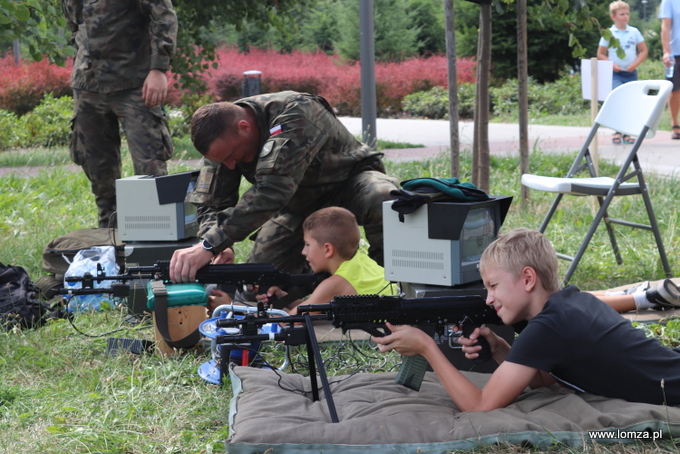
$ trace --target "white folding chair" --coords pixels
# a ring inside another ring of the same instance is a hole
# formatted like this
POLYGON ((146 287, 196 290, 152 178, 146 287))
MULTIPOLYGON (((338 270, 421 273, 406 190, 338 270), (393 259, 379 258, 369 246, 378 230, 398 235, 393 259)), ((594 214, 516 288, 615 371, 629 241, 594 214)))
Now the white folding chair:
POLYGON ((605 100, 586 141, 565 178, 550 177, 528 174, 522 175, 521 181, 524 186, 538 191, 558 193, 539 230, 544 233, 564 194, 597 197, 600 207, 590 227, 575 256, 558 253, 558 257, 572 262, 562 282, 566 285, 579 263, 601 221, 605 223, 617 263, 621 264, 622 260, 613 230, 613 223, 652 231, 654 236, 666 277, 672 277, 670 268, 637 153, 644 139, 655 135, 661 116, 674 84, 665 80, 646 80, 626 83, 613 90, 605 100), (596 137, 600 125, 622 133, 637 137, 615 178, 597 176, 589 150, 589 145, 596 137), (644 201, 650 224, 641 224, 608 217, 608 209, 615 196, 626 196, 640 194, 644 201), (577 178, 576 174, 585 170, 589 171, 590 178, 577 178), (633 169, 628 173, 632 164, 633 169))

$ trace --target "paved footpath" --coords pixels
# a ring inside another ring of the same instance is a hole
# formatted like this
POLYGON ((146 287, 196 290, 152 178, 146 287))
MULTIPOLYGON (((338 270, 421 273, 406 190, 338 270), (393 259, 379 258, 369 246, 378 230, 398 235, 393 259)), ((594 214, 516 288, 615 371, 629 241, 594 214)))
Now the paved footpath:
MULTIPOLYGON (((376 123, 378 139, 415 144, 423 144, 425 148, 390 150, 385 151, 386 157, 398 160, 407 160, 420 159, 442 153, 448 153, 450 148, 450 126, 447 120, 404 119, 378 119, 376 123)), ((550 153, 574 152, 580 150, 590 131, 591 127, 529 125, 529 149, 550 153)), ((680 172, 680 140, 671 140, 671 132, 659 130, 655 137, 645 139, 638 154, 643 170, 669 176, 673 176, 680 172)), ((519 148, 519 129, 517 124, 490 123, 489 128, 490 152, 496 154, 517 155, 519 148)), ((618 162, 626 157, 630 145, 614 145, 611 141, 613 130, 601 127, 598 133, 598 153, 601 158, 612 159, 618 162)), ((459 136, 462 150, 472 145, 473 122, 460 122, 459 127, 459 136)), ((360 135, 362 130, 362 122, 360 118, 350 117, 339 118, 353 134, 360 135)))
MULTIPOLYGON (((378 139, 415 144, 423 144, 423 148, 385 150, 386 158, 396 160, 418 160, 449 152, 450 144, 450 126, 447 120, 408 119, 378 119, 376 123, 378 139)), ((671 140, 669 131, 657 131, 656 136, 644 141, 639 152, 639 157, 644 170, 649 173, 656 172, 663 175, 674 176, 680 172, 680 140, 671 140)), ((580 149, 590 131, 590 127, 581 127, 529 125, 529 148, 547 153, 575 152, 580 149)), ((490 151, 495 154, 516 155, 519 149, 519 127, 515 124, 490 123, 489 128, 490 151)), ((600 157, 617 161, 625 159, 629 145, 613 145, 611 141, 612 130, 601 128, 598 134, 598 152, 600 157)), ((460 122, 459 127, 459 134, 462 150, 472 145, 473 122, 460 122)), ((37 175, 41 167, 18 167, 16 168, 0 168, 0 177, 11 172, 21 176, 37 175)), ((350 117, 339 117, 343 124, 355 135, 361 135, 362 125, 362 118, 350 117)), ((80 171, 79 166, 64 166, 69 170, 80 171)))

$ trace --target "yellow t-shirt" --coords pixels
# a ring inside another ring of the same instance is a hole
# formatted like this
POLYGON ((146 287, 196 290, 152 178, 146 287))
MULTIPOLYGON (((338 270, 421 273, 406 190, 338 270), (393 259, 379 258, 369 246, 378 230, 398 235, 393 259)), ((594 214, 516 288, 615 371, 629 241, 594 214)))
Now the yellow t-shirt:
POLYGON ((392 284, 384 279, 384 269, 368 256, 359 252, 357 252, 353 258, 347 261, 343 262, 334 274, 339 275, 346 279, 354 288, 359 295, 378 294, 392 295, 394 292, 392 288, 392 284))

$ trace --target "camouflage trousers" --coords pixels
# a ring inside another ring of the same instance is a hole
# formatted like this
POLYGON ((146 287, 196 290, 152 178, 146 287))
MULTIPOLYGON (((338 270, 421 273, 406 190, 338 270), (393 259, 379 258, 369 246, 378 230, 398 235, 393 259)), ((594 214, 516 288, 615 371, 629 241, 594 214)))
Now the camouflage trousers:
POLYGON ((147 107, 143 101, 141 88, 104 94, 74 89, 74 116, 72 120, 72 133, 70 151, 73 162, 81 166, 90 182, 98 210, 98 227, 109 227, 109 221, 116 208, 115 180, 121 178, 121 138, 119 122, 125 132, 136 175, 167 175, 166 161, 172 156, 173 146, 165 114, 160 106, 147 107))
POLYGON ((336 191, 320 205, 312 208, 305 215, 282 213, 265 223, 255 236, 255 242, 246 261, 252 263, 270 263, 289 273, 307 273, 312 271, 301 253, 304 245, 302 225, 306 216, 319 209, 329 206, 339 206, 348 209, 356 216, 358 224, 364 228, 364 232, 369 244, 368 255, 383 267, 384 251, 382 221, 382 205, 384 201, 391 200, 390 191, 398 189, 397 180, 378 171, 370 170, 359 173, 346 182, 340 190, 336 191))

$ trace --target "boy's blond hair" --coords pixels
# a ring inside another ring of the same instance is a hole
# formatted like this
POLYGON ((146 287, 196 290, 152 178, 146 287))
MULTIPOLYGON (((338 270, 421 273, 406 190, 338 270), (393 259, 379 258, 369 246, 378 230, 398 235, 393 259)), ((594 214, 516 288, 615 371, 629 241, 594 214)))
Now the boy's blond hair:
POLYGON ((618 11, 622 9, 630 11, 630 5, 623 1, 615 1, 611 3, 610 3, 609 7, 610 15, 615 15, 618 11))
POLYGON ((530 267, 535 270, 541 281, 543 288, 551 294, 560 290, 560 284, 558 276, 558 261, 556 253, 551 243, 544 235, 537 231, 524 228, 517 228, 504 235, 500 236, 485 249, 480 260, 480 271, 483 275, 485 269, 502 269, 510 273, 514 276, 519 276, 524 267, 530 267))
POLYGON ((313 213, 307 217, 303 224, 303 230, 320 244, 330 243, 335 247, 336 251, 341 258, 349 260, 354 256, 359 246, 360 238, 360 230, 355 215, 347 209, 333 206, 321 209, 313 213))

